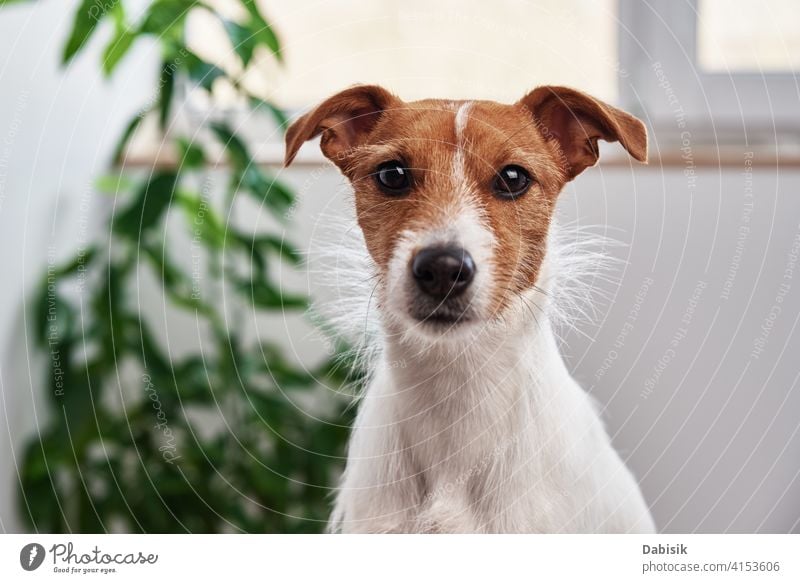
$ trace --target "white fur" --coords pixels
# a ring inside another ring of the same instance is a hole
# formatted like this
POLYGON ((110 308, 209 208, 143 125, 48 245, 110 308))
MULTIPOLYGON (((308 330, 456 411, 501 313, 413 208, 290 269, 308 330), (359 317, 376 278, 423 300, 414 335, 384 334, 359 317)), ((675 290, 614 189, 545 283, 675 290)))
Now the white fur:
MULTIPOLYGON (((348 321, 338 320, 352 342, 366 339, 367 357, 359 361, 372 369, 350 442, 347 468, 337 495, 330 527, 335 532, 652 532, 654 525, 634 479, 612 447, 590 398, 570 376, 558 351, 551 320, 559 305, 579 306, 586 291, 579 290, 577 299, 561 300, 576 290, 558 289, 559 284, 579 281, 576 274, 599 254, 595 247, 570 243, 571 248, 559 247, 554 234, 540 281, 546 296, 536 290, 510 308, 506 317, 442 343, 411 333, 398 318, 379 318, 375 297, 368 311, 363 301, 358 309, 347 286, 338 287, 341 312, 350 314, 348 321), (552 261, 555 257, 569 257, 563 280, 552 261), (524 303, 535 302, 542 310, 535 319, 524 303)), ((373 269, 361 245, 361 254, 349 252, 346 268, 349 284, 370 279, 354 276, 353 268, 373 269)), ((363 245, 356 227, 348 231, 354 244, 363 245)))
POLYGON ((386 355, 363 400, 350 446, 347 470, 336 501, 331 528, 345 532, 648 532, 654 528, 635 482, 611 446, 590 400, 571 378, 558 355, 554 336, 544 328, 512 335, 488 333, 471 351, 423 350, 398 342, 388 345, 386 355), (411 360, 407 366, 397 365, 398 358, 411 360))

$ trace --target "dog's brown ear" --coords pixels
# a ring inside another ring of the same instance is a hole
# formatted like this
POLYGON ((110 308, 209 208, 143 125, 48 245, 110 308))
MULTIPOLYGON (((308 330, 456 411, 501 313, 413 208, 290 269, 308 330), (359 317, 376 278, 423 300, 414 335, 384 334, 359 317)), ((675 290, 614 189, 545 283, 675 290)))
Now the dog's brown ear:
POLYGON ((609 142, 619 141, 632 157, 641 162, 647 162, 647 134, 645 126, 640 120, 629 114, 579 91, 565 87, 543 86, 535 89, 518 102, 532 113, 536 121, 536 126, 546 139, 557 141, 567 176, 569 181, 587 168, 596 164, 599 154, 597 141, 601 139, 609 142))
POLYGON ((338 164, 349 150, 363 143, 379 118, 382 112, 398 103, 399 99, 381 87, 372 85, 363 85, 349 88, 330 97, 311 111, 298 119, 288 128, 285 138, 286 148, 284 165, 289 166, 304 142, 322 134, 321 148, 325 156, 338 164))

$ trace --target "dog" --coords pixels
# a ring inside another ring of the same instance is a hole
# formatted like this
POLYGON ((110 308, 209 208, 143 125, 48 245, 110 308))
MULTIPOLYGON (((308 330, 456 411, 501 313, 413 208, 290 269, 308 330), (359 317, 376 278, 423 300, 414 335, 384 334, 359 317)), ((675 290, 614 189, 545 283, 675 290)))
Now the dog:
POLYGON ((656 528, 636 481, 612 446, 594 403, 572 378, 561 357, 553 328, 555 287, 561 267, 551 232, 556 201, 564 185, 599 160, 598 141, 617 142, 637 161, 647 162, 647 132, 641 120, 582 92, 561 86, 540 86, 512 105, 483 101, 424 100, 407 103, 380 86, 360 85, 339 92, 293 122, 286 132, 286 167, 292 162, 303 143, 320 135, 321 152, 340 169, 354 190, 356 219, 376 274, 375 298, 380 316, 380 356, 372 367, 350 440, 347 463, 331 515, 330 531, 350 533, 649 533, 656 528))

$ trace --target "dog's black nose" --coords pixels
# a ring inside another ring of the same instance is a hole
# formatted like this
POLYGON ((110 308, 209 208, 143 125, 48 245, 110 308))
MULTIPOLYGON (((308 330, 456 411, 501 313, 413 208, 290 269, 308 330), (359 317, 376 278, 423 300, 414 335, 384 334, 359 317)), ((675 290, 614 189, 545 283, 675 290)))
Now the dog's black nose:
POLYGON ((473 279, 476 270, 474 261, 469 253, 461 247, 441 246, 437 247, 428 247, 419 251, 413 259, 411 269, 418 287, 426 294, 438 300, 442 300, 459 295, 469 286, 473 279))

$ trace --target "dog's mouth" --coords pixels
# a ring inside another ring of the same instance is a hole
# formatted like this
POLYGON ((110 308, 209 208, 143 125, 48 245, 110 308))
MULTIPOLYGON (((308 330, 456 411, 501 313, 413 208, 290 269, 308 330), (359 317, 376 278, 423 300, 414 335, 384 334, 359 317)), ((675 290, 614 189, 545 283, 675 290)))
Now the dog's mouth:
POLYGON ((463 302, 455 302, 453 306, 445 302, 435 306, 425 305, 428 302, 414 302, 410 310, 410 314, 413 319, 422 325, 439 330, 451 328, 469 323, 475 319, 475 315, 469 306, 459 305, 463 302))
POLYGON ((455 315, 434 313, 423 317, 415 316, 415 319, 420 322, 425 324, 429 324, 433 326, 449 326, 461 324, 469 322, 473 319, 469 316, 465 315, 455 315))

